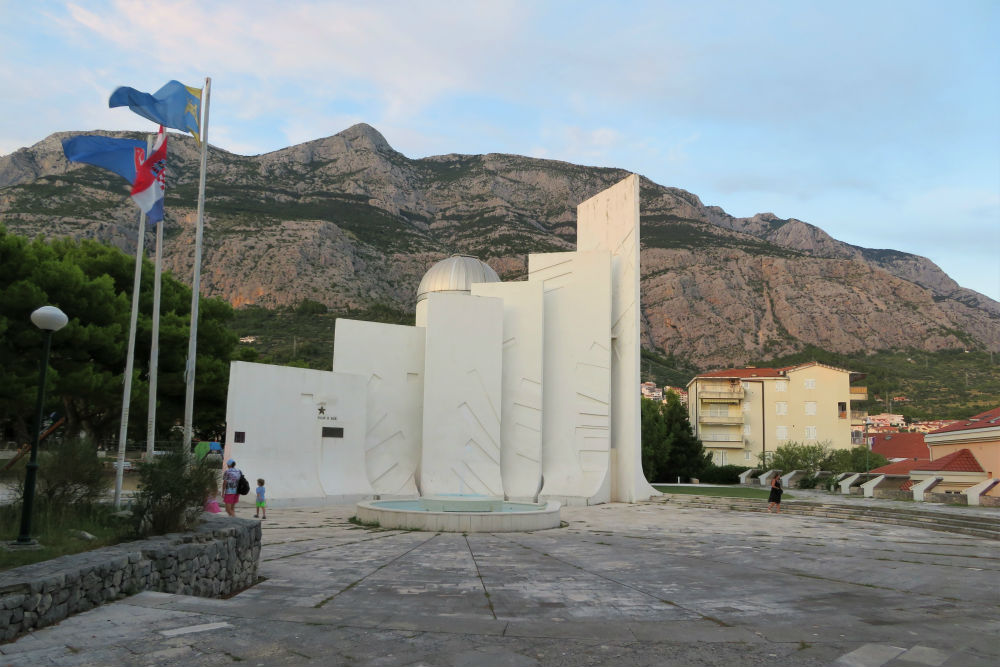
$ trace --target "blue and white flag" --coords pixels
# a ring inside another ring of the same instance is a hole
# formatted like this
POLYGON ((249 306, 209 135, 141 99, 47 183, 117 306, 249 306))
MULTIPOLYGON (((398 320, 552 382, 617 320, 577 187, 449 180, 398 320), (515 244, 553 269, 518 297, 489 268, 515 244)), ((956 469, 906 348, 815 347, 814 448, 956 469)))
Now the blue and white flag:
POLYGON ((202 90, 185 85, 173 79, 153 94, 144 93, 129 87, 119 87, 110 95, 109 108, 128 106, 133 112, 158 124, 174 129, 190 132, 200 143, 200 110, 202 90))
POLYGON ((64 139, 62 143, 64 154, 69 161, 89 164, 101 167, 111 171, 126 179, 130 184, 135 183, 137 168, 145 159, 146 145, 144 141, 91 135, 81 135, 64 139))

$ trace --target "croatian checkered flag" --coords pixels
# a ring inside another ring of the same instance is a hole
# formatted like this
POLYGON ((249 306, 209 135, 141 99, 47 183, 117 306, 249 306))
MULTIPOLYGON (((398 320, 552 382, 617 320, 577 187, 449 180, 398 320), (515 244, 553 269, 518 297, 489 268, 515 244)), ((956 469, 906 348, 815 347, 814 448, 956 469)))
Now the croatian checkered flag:
POLYGON ((166 169, 167 139, 164 127, 161 125, 150 156, 140 163, 136 163, 136 178, 131 191, 131 196, 136 203, 147 216, 150 224, 155 224, 163 219, 166 169))

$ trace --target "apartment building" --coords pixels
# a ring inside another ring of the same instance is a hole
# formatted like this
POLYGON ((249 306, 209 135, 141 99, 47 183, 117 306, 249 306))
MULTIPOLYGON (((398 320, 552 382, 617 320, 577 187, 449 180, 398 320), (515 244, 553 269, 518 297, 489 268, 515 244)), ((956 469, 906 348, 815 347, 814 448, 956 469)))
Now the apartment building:
POLYGON ((851 402, 867 400, 867 391, 862 387, 851 387, 850 382, 864 375, 816 362, 781 368, 747 368, 713 371, 696 376, 688 384, 688 409, 691 425, 716 464, 755 465, 761 452, 773 452, 780 445, 793 441, 805 444, 828 442, 832 448, 850 448, 852 444, 852 428, 861 428, 863 414, 851 411, 851 402))
POLYGON ((663 390, 657 386, 654 382, 643 382, 640 386, 641 395, 651 400, 662 401, 664 397, 663 394, 663 390))

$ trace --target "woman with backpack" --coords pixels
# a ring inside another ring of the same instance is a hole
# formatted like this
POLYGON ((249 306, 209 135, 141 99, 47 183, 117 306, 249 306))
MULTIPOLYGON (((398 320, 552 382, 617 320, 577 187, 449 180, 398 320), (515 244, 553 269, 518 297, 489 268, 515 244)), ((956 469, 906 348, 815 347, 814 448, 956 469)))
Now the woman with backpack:
POLYGON ((235 516, 235 507, 238 501, 240 493, 240 482, 243 477, 242 471, 235 467, 236 463, 234 459, 230 459, 227 463, 228 468, 224 471, 222 483, 223 487, 223 497, 226 513, 230 516, 235 516))

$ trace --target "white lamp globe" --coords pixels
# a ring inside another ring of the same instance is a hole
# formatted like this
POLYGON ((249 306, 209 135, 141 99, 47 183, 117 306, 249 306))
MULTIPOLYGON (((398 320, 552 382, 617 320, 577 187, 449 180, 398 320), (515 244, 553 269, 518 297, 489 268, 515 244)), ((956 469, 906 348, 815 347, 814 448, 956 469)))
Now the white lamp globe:
POLYGON ((34 311, 31 315, 31 321, 39 328, 45 331, 57 331, 65 326, 68 322, 68 318, 59 308, 52 306, 43 306, 34 311))

